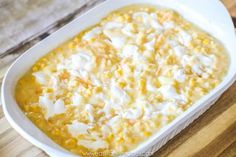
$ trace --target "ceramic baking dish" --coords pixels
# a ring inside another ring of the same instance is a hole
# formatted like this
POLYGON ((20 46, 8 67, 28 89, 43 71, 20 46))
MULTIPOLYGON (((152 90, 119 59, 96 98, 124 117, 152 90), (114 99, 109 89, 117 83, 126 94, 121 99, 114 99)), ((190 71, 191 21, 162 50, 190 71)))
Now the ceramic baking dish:
POLYGON ((169 140, 187 126, 195 119, 209 108, 230 85, 234 82, 236 74, 236 39, 232 22, 228 12, 219 0, 215 0, 149 0, 107 0, 95 8, 90 10, 90 11, 74 20, 45 39, 30 49, 14 62, 8 71, 3 81, 2 92, 2 98, 3 108, 6 118, 15 129, 25 138, 38 147, 42 149, 51 156, 56 157, 60 156, 67 157, 76 156, 56 144, 35 126, 23 113, 18 106, 14 98, 14 90, 17 80, 41 57, 60 44, 69 39, 88 27, 99 22, 101 18, 105 16, 112 11, 127 5, 144 3, 153 5, 159 7, 164 7, 171 8, 177 11, 189 21, 190 21, 217 38, 224 44, 229 53, 230 60, 230 64, 228 73, 222 82, 213 90, 207 95, 201 99, 181 115, 168 125, 159 131, 148 140, 123 156, 127 156, 149 156, 155 152, 169 140))

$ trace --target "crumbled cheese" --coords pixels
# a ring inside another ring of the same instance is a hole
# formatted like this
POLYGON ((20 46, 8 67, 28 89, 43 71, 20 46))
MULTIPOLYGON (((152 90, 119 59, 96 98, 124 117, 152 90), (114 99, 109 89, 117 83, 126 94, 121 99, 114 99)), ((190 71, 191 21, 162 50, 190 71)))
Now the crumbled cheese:
POLYGON ((133 19, 138 19, 136 18, 141 17, 145 25, 148 25, 146 24, 150 25, 149 24, 148 22, 149 22, 150 15, 148 13, 144 12, 137 12, 133 14, 133 19))
POLYGON ((121 48, 125 45, 126 39, 125 37, 113 37, 112 39, 111 37, 111 42, 114 47, 117 48, 121 48))
POLYGON ((82 39, 85 40, 89 41, 90 40, 96 36, 100 34, 102 33, 100 32, 102 32, 100 27, 96 27, 94 28, 90 31, 85 34, 82 39))
POLYGON ((152 27, 158 31, 160 31, 164 28, 160 25, 160 22, 159 24, 157 20, 151 20, 150 23, 152 27))
POLYGON ((111 131, 109 127, 105 125, 102 125, 101 129, 103 136, 103 137, 107 137, 110 133, 111 131))
POLYGON ((111 104, 109 103, 105 103, 104 107, 97 112, 100 113, 105 113, 105 117, 108 118, 112 117, 111 116, 111 113, 110 112, 112 108, 111 104))
POLYGON ((158 78, 159 82, 163 85, 169 85, 173 83, 173 79, 168 77, 163 76, 159 76, 158 78))
POLYGON ((97 76, 91 75, 90 77, 91 79, 91 83, 92 81, 94 85, 97 86, 102 86, 102 82, 97 78, 95 77, 97 76))
POLYGON ((122 28, 124 24, 117 22, 111 21, 113 22, 109 22, 104 25, 104 29, 111 29, 122 28))
POLYGON ((191 61, 192 63, 192 57, 189 55, 183 55, 181 61, 182 66, 184 67, 190 63, 191 61))
POLYGON ((85 111, 87 112, 89 120, 91 121, 89 122, 94 122, 94 118, 93 114, 94 110, 92 105, 90 104, 86 104, 85 107, 85 111))
POLYGON ((92 67, 94 63, 93 62, 93 57, 87 52, 86 52, 80 51, 82 52, 78 52, 78 53, 71 56, 71 63, 72 69, 77 70, 87 70, 87 71, 91 70, 92 67))
POLYGON ((111 93, 112 97, 111 98, 115 104, 116 103, 121 105, 125 105, 124 104, 129 102, 130 101, 130 97, 129 96, 126 92, 115 85, 112 85, 111 88, 111 93))
POLYGON ((144 44, 145 48, 150 51, 154 51, 154 45, 156 41, 156 40, 154 37, 152 40, 144 44))
POLYGON ((159 89, 162 94, 163 95, 165 99, 171 99, 178 100, 182 101, 183 99, 183 97, 177 93, 175 88, 170 85, 167 85, 163 86, 159 89))
POLYGON ((56 101, 54 104, 52 100, 47 97, 49 96, 40 96, 39 99, 39 105, 43 107, 45 110, 45 115, 44 115, 46 119, 47 119, 54 116, 58 114, 65 113, 66 109, 64 103, 65 102, 61 99, 56 100, 56 101))
POLYGON ((181 57, 185 55, 185 48, 181 46, 175 46, 174 49, 174 53, 175 51, 176 56, 181 57))
POLYGON ((82 104, 83 102, 84 104, 84 100, 83 96, 79 95, 81 94, 76 93, 76 94, 72 96, 72 106, 78 106, 82 104))
POLYGON ((104 30, 103 33, 109 38, 111 45, 113 45, 115 48, 120 49, 125 45, 126 41, 127 40, 125 36, 123 36, 120 34, 112 33, 112 32, 108 30, 104 30))
POLYGON ((127 57, 125 58, 129 57, 132 57, 137 56, 138 52, 138 47, 135 45, 126 45, 123 49, 122 53, 122 57, 127 57))
POLYGON ((152 117, 154 113, 155 115, 156 111, 156 109, 152 106, 154 105, 147 104, 149 105, 145 105, 144 108, 144 114, 143 119, 148 119, 152 117))
POLYGON ((183 83, 184 82, 186 77, 184 73, 184 70, 182 69, 177 70, 174 74, 175 81, 176 80, 179 82, 183 83))
POLYGON ((183 111, 181 108, 180 109, 176 103, 168 102, 167 103, 163 103, 161 106, 161 113, 165 115, 175 115, 176 116, 182 113, 183 111))
POLYGON ((122 115, 122 117, 128 119, 132 120, 136 120, 136 119, 140 118, 141 114, 142 116, 142 111, 138 106, 137 108, 131 109, 127 109, 122 115))
POLYGON ((135 36, 132 32, 131 30, 132 30, 131 26, 129 24, 127 25, 121 30, 123 34, 124 34, 130 37, 134 37, 135 36))
POLYGON ((72 124, 68 124, 67 127, 68 130, 71 135, 76 138, 78 135, 82 134, 86 134, 88 133, 88 129, 89 129, 92 127, 87 124, 81 122, 75 121, 73 121, 72 124))
POLYGON ((201 65, 197 64, 194 64, 192 67, 192 71, 198 75, 202 75, 203 72, 201 68, 201 65))
POLYGON ((146 89, 151 92, 155 92, 159 89, 157 88, 151 83, 150 79, 149 79, 146 84, 146 89))
POLYGON ((92 140, 78 140, 78 143, 77 144, 85 147, 89 149, 95 150, 108 148, 108 143, 106 141, 99 139, 95 140, 96 141, 92 140))
POLYGON ((211 67, 213 66, 213 59, 204 55, 200 54, 197 55, 197 56, 199 60, 204 66, 211 67))
POLYGON ((167 29, 171 29, 175 28, 175 24, 172 22, 164 22, 163 25, 164 28, 167 29))
POLYGON ((183 45, 188 46, 192 40, 192 36, 187 32, 182 30, 179 32, 179 39, 180 41, 183 45))
POLYGON ((111 127, 115 125, 120 119, 121 121, 121 117, 119 116, 114 116, 114 117, 110 119, 107 123, 107 125, 111 126, 111 127))
POLYGON ((49 77, 47 73, 46 75, 46 73, 42 71, 37 71, 39 72, 34 72, 33 75, 38 83, 42 85, 47 85, 49 80, 49 77))

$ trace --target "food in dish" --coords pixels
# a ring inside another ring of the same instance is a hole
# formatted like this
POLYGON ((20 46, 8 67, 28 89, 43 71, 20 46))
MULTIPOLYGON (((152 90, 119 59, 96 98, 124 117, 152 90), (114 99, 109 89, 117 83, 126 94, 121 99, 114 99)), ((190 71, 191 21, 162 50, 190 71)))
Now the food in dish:
POLYGON ((15 92, 16 101, 27 116, 46 134, 55 142, 74 153, 83 156, 89 156, 92 152, 94 156, 109 156, 122 154, 135 148, 161 129, 190 107, 198 100, 209 92, 219 84, 227 72, 229 62, 226 50, 220 42, 183 18, 176 12, 169 9, 140 5, 132 5, 111 13, 94 26, 80 33, 72 39, 61 45, 38 60, 28 72, 18 81, 15 92))

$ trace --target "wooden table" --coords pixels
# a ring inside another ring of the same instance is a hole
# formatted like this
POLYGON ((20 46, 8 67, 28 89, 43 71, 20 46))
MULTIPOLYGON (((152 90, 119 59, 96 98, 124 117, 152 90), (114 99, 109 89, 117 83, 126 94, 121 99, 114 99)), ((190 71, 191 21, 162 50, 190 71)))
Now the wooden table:
MULTIPOLYGON (((191 124, 179 134, 171 140, 157 152, 152 156, 157 157, 163 157, 167 156, 172 157, 184 157, 188 156, 201 157, 213 157, 217 156, 224 157, 236 157, 236 81, 211 108, 191 124)), ((43 151, 37 148, 24 139, 15 131, 11 127, 8 123, 3 114, 1 106, 0 109, 0 157, 48 157, 43 151)), ((223 1, 229 10, 232 15, 236 17, 236 0, 223 0, 223 1)))

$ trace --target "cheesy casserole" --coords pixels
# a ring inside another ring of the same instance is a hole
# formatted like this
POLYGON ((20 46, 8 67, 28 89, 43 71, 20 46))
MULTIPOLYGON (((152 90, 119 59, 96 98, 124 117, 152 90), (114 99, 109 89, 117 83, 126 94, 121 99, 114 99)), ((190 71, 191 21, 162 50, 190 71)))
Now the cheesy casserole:
POLYGON ((210 35, 188 22, 173 10, 148 6, 135 5, 126 7, 111 13, 94 26, 80 33, 72 39, 61 45, 37 61, 33 66, 17 83, 15 95, 17 102, 28 118, 54 141, 71 152, 84 156, 118 156, 135 148, 180 115, 202 97, 207 94, 220 83, 227 72, 229 62, 226 50, 220 42, 210 35))

